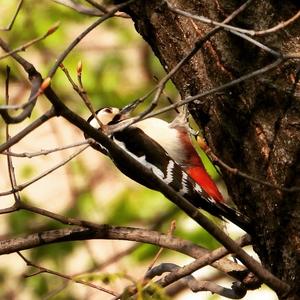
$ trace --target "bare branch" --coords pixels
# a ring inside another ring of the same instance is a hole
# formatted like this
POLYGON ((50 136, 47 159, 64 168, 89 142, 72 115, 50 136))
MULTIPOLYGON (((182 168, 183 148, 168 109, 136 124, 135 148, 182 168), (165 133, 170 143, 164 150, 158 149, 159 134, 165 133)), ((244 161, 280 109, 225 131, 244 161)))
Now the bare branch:
POLYGON ((32 158, 38 156, 47 155, 56 152, 64 150, 69 149, 80 146, 92 143, 93 141, 92 139, 88 139, 81 142, 75 143, 68 145, 60 147, 57 147, 52 149, 42 150, 35 152, 31 152, 17 153, 9 151, 5 151, 1 153, 0 154, 7 155, 15 157, 17 157, 32 158))
POLYGON ((18 142, 27 135, 41 125, 56 115, 56 113, 54 109, 52 107, 50 110, 45 113, 40 117, 34 121, 29 125, 19 132, 19 133, 12 137, 6 142, 0 145, 0 153, 6 150, 10 147, 18 142))
MULTIPOLYGON (((93 0, 84 0, 87 2, 98 9, 100 11, 103 13, 107 13, 109 10, 108 8, 103 5, 102 5, 98 3, 93 0)), ((116 11, 115 16, 125 18, 130 18, 126 13, 122 12, 117 12, 116 11)))
POLYGON ((30 41, 14 49, 1 56, 0 55, 0 60, 1 60, 12 55, 13 54, 19 52, 24 51, 29 47, 38 42, 45 39, 50 35, 54 33, 58 28, 59 27, 59 23, 56 23, 50 27, 45 34, 30 41))
MULTIPOLYGON (((205 291, 209 291, 224 297, 232 299, 241 299, 246 295, 247 291, 244 286, 240 283, 235 283, 232 285, 232 289, 225 288, 212 282, 208 281, 203 281, 197 280, 193 275, 187 275, 179 280, 183 281, 193 292, 205 291)), ((149 271, 148 271, 146 275, 147 279, 151 279, 162 274, 166 272, 175 272, 181 269, 178 265, 171 263, 163 263, 155 267, 149 271)))
POLYGON ((279 30, 283 29, 288 26, 295 22, 300 16, 300 9, 295 15, 286 21, 282 22, 275 26, 271 28, 263 30, 257 31, 254 32, 254 35, 259 36, 268 34, 273 33, 279 30))
MULTIPOLYGON (((258 31, 245 29, 238 27, 225 24, 215 21, 212 20, 206 17, 202 16, 195 15, 186 11, 184 11, 173 6, 167 1, 165 1, 167 4, 169 9, 174 12, 180 15, 205 23, 217 26, 224 28, 224 30, 228 31, 234 34, 238 33, 245 34, 252 36, 260 36, 275 32, 286 27, 296 21, 300 16, 300 11, 299 11, 292 17, 289 20, 282 22, 275 26, 271 28, 263 30, 258 31)), ((276 52, 272 53, 275 54, 276 52)), ((244 35, 241 36, 244 37, 244 35)))
MULTIPOLYGON (((14 189, 17 184, 15 175, 14 171, 14 167, 12 162, 12 158, 9 156, 7 156, 7 160, 9 176, 10 181, 12 189, 14 189)), ((5 94, 6 104, 10 103, 9 102, 9 88, 10 72, 10 68, 8 67, 7 66, 6 71, 5 94)), ((7 212, 16 210, 18 208, 20 201, 20 196, 18 193, 14 193, 14 195, 15 203, 9 208, 4 209, 5 213, 7 212)), ((8 141, 10 137, 9 134, 9 126, 10 125, 6 124, 6 141, 8 141)), ((3 213, 3 210, 0 210, 0 213, 3 213)))
POLYGON ((67 78, 71 84, 73 88, 78 94, 81 98, 86 106, 97 121, 100 129, 101 127, 102 129, 102 124, 97 115, 91 103, 83 86, 82 81, 82 63, 81 60, 78 64, 77 69, 77 76, 79 84, 79 86, 74 82, 68 71, 64 66, 65 65, 61 64, 60 67, 65 74, 67 78))
POLYGON ((203 139, 198 137, 197 140, 200 145, 201 149, 210 157, 212 161, 221 167, 230 172, 236 175, 247 179, 272 188, 275 189, 286 192, 300 192, 300 187, 292 187, 288 188, 279 186, 266 181, 262 180, 243 172, 236 168, 231 167, 223 161, 215 154, 213 152, 211 148, 207 145, 203 139), (199 139, 201 140, 199 143, 199 139))
POLYGON ((20 10, 23 3, 23 0, 20 0, 18 4, 17 5, 16 11, 15 12, 13 16, 11 21, 10 22, 7 26, 8 27, 0 28, 1 31, 10 31, 14 24, 16 18, 20 10))
POLYGON ((55 63, 48 73, 47 77, 53 77, 57 69, 71 51, 86 35, 99 25, 108 19, 114 16, 115 13, 121 9, 125 7, 136 0, 130 0, 116 6, 100 18, 81 33, 61 54, 57 59, 55 63))
MULTIPOLYGON (((206 41, 207 41, 221 29, 220 25, 211 30, 204 36, 200 38, 195 42, 194 46, 189 53, 184 56, 173 69, 168 72, 167 75, 162 78, 157 85, 141 98, 137 100, 137 103, 141 103, 151 95, 155 90, 156 92, 152 101, 149 107, 138 116, 135 122, 141 120, 151 112, 157 105, 160 96, 166 84, 178 70, 180 70, 182 66, 190 60, 202 47, 206 41)), ((226 24, 233 20, 236 16, 247 8, 253 0, 248 0, 243 4, 236 10, 225 19, 221 24, 226 24)))
POLYGON ((80 4, 75 2, 71 0, 51 0, 53 1, 64 6, 71 8, 76 11, 82 14, 93 16, 99 16, 103 15, 103 12, 102 12, 97 9, 93 9, 80 4))
MULTIPOLYGON (((210 90, 193 96, 190 96, 182 100, 161 109, 148 115, 147 116, 146 118, 154 117, 155 116, 166 112, 180 106, 193 102, 198 103, 195 101, 199 101, 199 99, 215 93, 221 91, 238 84, 242 82, 258 76, 264 73, 271 71, 271 70, 276 68, 281 64, 287 59, 291 57, 288 55, 278 59, 276 61, 269 64, 261 68, 250 73, 233 80, 218 87, 211 89, 210 90)), ((138 118, 133 119, 132 123, 135 123, 138 118)))
POLYGON ((35 264, 26 258, 19 252, 16 253, 22 258, 22 259, 26 264, 28 266, 33 267, 38 269, 38 272, 25 277, 29 277, 37 275, 42 273, 46 273, 60 277, 68 280, 72 282, 81 284, 101 291, 112 295, 116 297, 117 293, 107 289, 83 280, 74 278, 71 276, 66 275, 59 272, 54 271, 44 267, 38 266, 40 265, 35 264))
MULTIPOLYGON (((164 248, 161 247, 158 251, 148 267, 147 273, 148 272, 153 268, 153 267, 156 262, 164 249, 164 248)), ((167 233, 167 235, 168 235, 172 236, 176 228, 176 222, 177 221, 173 220, 170 225, 170 227, 167 233)), ((147 276, 145 276, 144 280, 145 280, 147 276)))
MULTIPOLYGON (((210 251, 191 242, 172 236, 173 237, 151 230, 129 227, 114 226, 105 224, 101 225, 85 221, 77 220, 74 223, 74 219, 61 216, 61 218, 66 218, 65 224, 79 223, 90 227, 90 228, 79 226, 68 228, 45 231, 28 235, 24 237, 14 238, 0 241, 0 255, 12 253, 45 245, 59 242, 74 241, 92 239, 101 239, 124 240, 146 243, 155 245, 182 253, 196 258, 203 257, 211 253, 210 251)), ((229 253, 224 247, 220 247, 217 255, 211 261, 205 260, 206 264, 202 265, 210 264, 215 268, 231 276, 233 276, 238 280, 242 281, 251 288, 256 288, 260 285, 256 278, 242 266, 226 258, 222 258, 229 253)), ((248 244, 250 240, 249 235, 236 241, 241 246, 248 244)), ((56 214, 48 212, 47 217, 56 214)), ((58 220, 58 217, 54 219, 58 220)))
POLYGON ((58 169, 70 161, 81 153, 86 149, 90 146, 89 145, 85 145, 87 146, 83 147, 75 152, 70 156, 68 158, 57 164, 53 167, 47 170, 38 176, 32 179, 27 182, 16 186, 11 190, 3 192, 0 193, 0 196, 3 196, 11 194, 17 192, 21 191, 30 185, 34 183, 58 169))

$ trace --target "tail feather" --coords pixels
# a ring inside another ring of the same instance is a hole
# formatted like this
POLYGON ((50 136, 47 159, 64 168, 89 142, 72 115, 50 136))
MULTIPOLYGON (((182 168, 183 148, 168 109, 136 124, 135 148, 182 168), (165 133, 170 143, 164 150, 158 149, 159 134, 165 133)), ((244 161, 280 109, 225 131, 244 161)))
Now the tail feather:
POLYGON ((197 207, 205 210, 211 214, 221 219, 226 219, 235 224, 247 232, 250 232, 250 219, 235 209, 227 205, 223 202, 218 201, 211 196, 186 173, 182 171, 182 183, 185 188, 178 191, 189 201, 197 207))

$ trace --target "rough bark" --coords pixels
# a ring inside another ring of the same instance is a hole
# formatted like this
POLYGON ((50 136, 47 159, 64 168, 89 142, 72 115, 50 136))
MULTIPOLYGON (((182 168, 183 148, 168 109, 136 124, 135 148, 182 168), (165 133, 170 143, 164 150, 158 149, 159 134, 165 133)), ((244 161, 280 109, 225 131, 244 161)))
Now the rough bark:
MULTIPOLYGON (((297 65, 297 61, 289 60, 277 68, 257 78, 246 81, 234 87, 195 102, 189 108, 195 119, 202 129, 208 144, 219 157, 228 164, 256 177, 277 185, 288 187, 300 185, 299 173, 300 165, 300 103, 297 93, 293 93, 297 65)), ((239 209, 252 218, 254 227, 253 244, 264 266, 277 276, 294 287, 289 295, 277 295, 281 299, 299 299, 300 289, 300 194, 283 192, 234 175, 226 170, 222 170, 230 195, 239 209)), ((242 75, 253 71, 275 60, 271 55, 250 43, 225 31, 221 31, 212 37, 202 48, 172 79, 182 97, 194 95, 225 83, 242 75)), ((136 29, 150 45, 166 71, 175 66, 194 45, 195 41, 213 27, 172 13, 162 1, 144 1, 140 0, 125 10, 133 19, 136 29)), ((292 17, 298 10, 297 1, 255 1, 230 24, 244 28, 259 30, 270 28, 292 17)), ((241 1, 220 0, 216 1, 200 0, 172 0, 172 5, 197 15, 203 15, 217 21, 222 21, 231 13, 241 5, 241 1)), ((298 21, 284 29, 255 39, 283 53, 298 52, 300 47, 299 40, 300 27, 298 21)))

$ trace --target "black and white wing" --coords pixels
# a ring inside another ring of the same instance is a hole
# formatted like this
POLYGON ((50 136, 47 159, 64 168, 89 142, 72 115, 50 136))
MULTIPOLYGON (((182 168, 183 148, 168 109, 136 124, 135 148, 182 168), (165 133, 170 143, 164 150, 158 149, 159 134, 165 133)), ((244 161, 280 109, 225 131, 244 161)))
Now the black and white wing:
MULTIPOLYGON (((203 209, 213 215, 222 219, 225 218, 247 231, 250 223, 247 217, 223 203, 217 202, 204 191, 168 154, 161 146, 147 135, 139 128, 132 126, 118 132, 115 132, 111 137, 115 143, 119 145, 123 149, 130 155, 150 170, 158 177, 171 187, 195 206, 199 208, 203 209)), ((156 185, 148 178, 144 178, 133 169, 125 162, 117 157, 110 156, 116 166, 126 175, 137 182, 151 189, 157 190, 156 185)))

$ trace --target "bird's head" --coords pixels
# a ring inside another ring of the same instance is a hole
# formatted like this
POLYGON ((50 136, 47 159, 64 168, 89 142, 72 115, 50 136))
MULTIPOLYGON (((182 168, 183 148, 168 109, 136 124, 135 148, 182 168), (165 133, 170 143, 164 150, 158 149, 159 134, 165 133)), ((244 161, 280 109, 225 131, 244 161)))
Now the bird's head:
MULTIPOLYGON (((90 125, 96 129, 101 131, 107 134, 109 134, 109 128, 113 127, 113 125, 117 125, 120 122, 128 118, 129 112, 125 109, 121 109, 114 107, 105 107, 100 109, 99 109, 87 119, 87 121, 90 125)), ((90 142, 91 146, 97 150, 105 154, 107 154, 105 149, 99 144, 95 142, 90 142)), ((89 138, 89 136, 85 133, 84 132, 85 139, 89 138)))
POLYGON ((87 122, 92 126, 97 129, 101 128, 100 127, 98 120, 100 121, 101 125, 106 126, 115 124, 122 120, 126 119, 126 114, 121 113, 120 109, 119 108, 111 107, 107 107, 99 109, 95 113, 98 119, 96 119, 94 115, 92 115, 88 118, 87 122))

